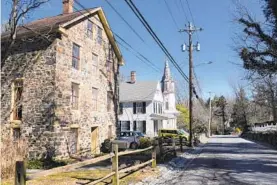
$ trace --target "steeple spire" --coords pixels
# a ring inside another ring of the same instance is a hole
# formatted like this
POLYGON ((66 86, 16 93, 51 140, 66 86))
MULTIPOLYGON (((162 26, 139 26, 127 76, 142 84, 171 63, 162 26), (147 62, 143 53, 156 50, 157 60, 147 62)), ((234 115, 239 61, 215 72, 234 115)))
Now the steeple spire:
POLYGON ((162 89, 164 93, 167 93, 174 92, 174 84, 173 79, 172 79, 170 70, 167 58, 166 57, 165 62, 164 73, 162 79, 162 89))
POLYGON ((168 61, 169 60, 165 59, 165 63, 164 72, 163 79, 161 80, 166 81, 167 81, 171 79, 171 74, 169 66, 168 61))

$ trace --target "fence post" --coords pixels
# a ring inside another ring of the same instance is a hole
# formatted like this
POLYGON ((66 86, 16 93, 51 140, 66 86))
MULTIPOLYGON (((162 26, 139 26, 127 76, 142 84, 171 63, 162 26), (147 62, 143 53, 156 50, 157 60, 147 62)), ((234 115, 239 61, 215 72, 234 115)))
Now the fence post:
POLYGON ((119 185, 119 180, 118 165, 118 145, 116 144, 114 144, 113 151, 114 149, 114 154, 115 154, 112 159, 112 171, 115 172, 115 173, 112 179, 112 185, 119 185))
POLYGON ((183 145, 182 141, 183 143, 183 139, 180 135, 180 140, 179 138, 180 144, 180 151, 183 152, 183 145))
POLYGON ((26 185, 26 170, 25 166, 24 161, 16 161, 15 168, 15 185, 26 185))
POLYGON ((174 152, 174 156, 176 157, 177 156, 176 151, 176 145, 175 140, 172 136, 172 144, 174 152))
POLYGON ((159 146, 159 155, 162 156, 163 154, 163 138, 161 137, 158 138, 159 146))
POLYGON ((156 157, 157 153, 156 155, 156 151, 158 143, 157 142, 159 141, 155 140, 154 139, 152 153, 152 157, 153 161, 152 162, 152 168, 155 168, 157 166, 156 157))

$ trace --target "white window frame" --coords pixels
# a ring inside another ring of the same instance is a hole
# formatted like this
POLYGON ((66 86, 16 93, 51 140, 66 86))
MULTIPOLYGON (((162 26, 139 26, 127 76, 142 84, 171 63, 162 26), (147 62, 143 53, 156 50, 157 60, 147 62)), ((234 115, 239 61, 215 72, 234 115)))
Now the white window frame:
POLYGON ((143 113, 143 102, 137 102, 136 105, 136 113, 138 114, 139 113, 143 113))

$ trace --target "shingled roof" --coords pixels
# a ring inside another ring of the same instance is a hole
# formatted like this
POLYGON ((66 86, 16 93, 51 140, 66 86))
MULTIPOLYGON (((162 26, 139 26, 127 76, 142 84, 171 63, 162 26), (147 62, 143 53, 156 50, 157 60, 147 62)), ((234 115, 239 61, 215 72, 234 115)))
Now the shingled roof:
MULTIPOLYGON (((88 16, 92 14, 97 14, 99 17, 105 31, 115 52, 120 64, 123 65, 124 63, 120 50, 118 46, 115 41, 114 37, 103 11, 101 7, 96 7, 98 8, 92 8, 65 14, 61 14, 56 16, 48 17, 33 21, 17 28, 17 38, 25 37, 29 37, 32 36, 37 33, 41 34, 54 32, 56 31, 60 31, 60 29, 66 29, 81 19, 85 19, 88 16)), ((3 32, 1 35, 1 40, 2 42, 9 38, 10 34, 10 32, 3 32)))
POLYGON ((137 81, 139 82, 132 83, 124 82, 120 83, 120 91, 119 96, 120 102, 124 102, 141 101, 149 101, 153 100, 154 96, 155 92, 156 93, 158 82, 156 81, 137 81))
MULTIPOLYGON (((85 14, 85 13, 94 9, 96 8, 92 8, 90 9, 89 9, 78 11, 71 13, 65 14, 61 14, 56 16, 48 17, 36 20, 26 24, 22 26, 19 26, 17 30, 17 35, 18 37, 22 36, 27 35, 31 32, 38 32, 40 33, 45 31, 48 32, 54 31, 60 26, 65 23, 85 14)), ((2 32, 1 38, 4 39, 7 37, 9 37, 9 32, 4 32, 3 34, 2 32)))

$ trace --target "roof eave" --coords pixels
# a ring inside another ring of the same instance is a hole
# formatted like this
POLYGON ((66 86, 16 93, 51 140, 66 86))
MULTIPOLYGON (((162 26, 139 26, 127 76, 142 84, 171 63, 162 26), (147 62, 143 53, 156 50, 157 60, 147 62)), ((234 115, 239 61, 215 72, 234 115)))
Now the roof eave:
MULTIPOLYGON (((57 32, 61 32, 59 33, 65 34, 64 30, 60 27, 57 25, 58 26, 53 26, 49 32, 49 27, 45 27, 39 30, 34 31, 30 30, 28 31, 30 32, 18 34, 16 36, 16 40, 24 38, 27 38, 32 37, 36 35, 40 35, 41 34, 46 32, 44 31, 48 31, 49 35, 51 33, 57 32)), ((1 42, 4 42, 10 39, 10 35, 8 32, 7 34, 1 35, 1 42)))

